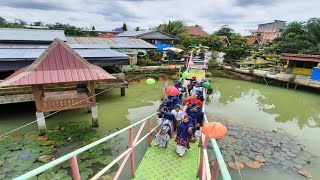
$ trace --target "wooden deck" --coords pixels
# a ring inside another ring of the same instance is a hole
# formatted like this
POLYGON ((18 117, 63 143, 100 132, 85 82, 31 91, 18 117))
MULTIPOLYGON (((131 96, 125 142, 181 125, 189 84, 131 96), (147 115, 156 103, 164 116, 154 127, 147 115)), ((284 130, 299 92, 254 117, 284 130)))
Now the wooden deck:
MULTIPOLYGON (((26 86, 22 87, 16 87, 4 88, 0 88, 0 104, 20 103, 34 101, 34 97, 33 95, 31 86, 26 86)), ((121 81, 123 82, 116 82, 111 84, 109 83, 103 83, 103 82, 95 84, 95 88, 99 90, 101 90, 113 88, 123 88, 128 87, 128 83, 125 81, 121 81)), ((75 87, 65 86, 62 85, 58 87, 49 87, 45 88, 47 92, 54 91, 58 91, 71 90, 75 87)))
POLYGON ((266 71, 260 70, 256 70, 256 68, 252 74, 249 73, 249 70, 245 69, 241 69, 237 68, 233 69, 229 66, 224 66, 225 69, 236 72, 245 74, 252 75, 260 77, 263 77, 268 79, 272 79, 284 82, 293 83, 293 84, 305 86, 315 88, 319 88, 320 90, 320 81, 317 81, 311 80, 305 75, 296 75, 296 77, 294 81, 293 82, 289 82, 290 77, 294 74, 287 74, 279 73, 275 75, 270 74, 266 71))

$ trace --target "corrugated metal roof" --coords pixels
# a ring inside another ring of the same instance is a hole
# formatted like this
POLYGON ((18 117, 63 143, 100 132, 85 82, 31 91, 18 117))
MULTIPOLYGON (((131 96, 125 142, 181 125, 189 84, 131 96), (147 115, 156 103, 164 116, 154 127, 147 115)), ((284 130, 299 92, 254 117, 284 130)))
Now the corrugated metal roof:
POLYGON ((46 50, 44 49, 0 49, 0 59, 26 59, 37 58, 46 50))
POLYGON ((153 31, 155 32, 152 32, 140 35, 139 38, 144 39, 159 40, 174 40, 179 39, 169 34, 157 31, 153 31))
POLYGON ((120 49, 154 49, 157 47, 141 39, 135 38, 108 38, 107 40, 111 48, 120 49))
POLYGON ((49 47, 49 43, 48 45, 44 44, 33 44, 27 43, 29 44, 19 43, 0 43, 0 49, 8 49, 12 48, 16 49, 20 48, 29 49, 44 49, 48 47, 49 47))
POLYGON ((111 38, 91 37, 67 37, 67 43, 70 44, 103 44, 107 45, 111 48, 116 49, 154 49, 157 47, 141 39, 135 38, 128 38, 124 37, 118 38, 111 38))
MULTIPOLYGON (((13 49, 0 49, 0 59, 34 59, 39 57, 45 50, 44 48, 40 49, 15 49, 11 48, 13 49)), ((111 49, 101 49, 103 48, 92 49, 74 48, 75 51, 81 56, 85 58, 102 57, 106 57, 110 58, 115 57, 129 57, 123 53, 121 53, 111 49)))
POLYGON ((83 57, 87 58, 92 57, 129 57, 125 54, 111 49, 74 49, 77 53, 83 57))
POLYGON ((174 36, 167 33, 162 32, 157 30, 148 30, 144 31, 126 31, 115 36, 120 37, 134 37, 144 39, 159 39, 174 40, 178 39, 178 38, 174 36))
POLYGON ((69 46, 74 49, 109 49, 110 47, 109 45, 105 44, 68 44, 67 42, 68 46, 69 46))
POLYGON ((115 36, 120 37, 137 37, 143 34, 149 33, 154 31, 156 30, 147 30, 143 31, 125 31, 115 36))
MULTIPOLYGON (((49 43, 48 45, 44 44, 29 44, 13 43, 0 43, 0 49, 45 49, 49 47, 49 43)), ((68 44, 71 48, 76 49, 106 49, 110 48, 110 46, 106 44, 68 44)))
POLYGON ((56 39, 53 42, 46 51, 42 53, 40 57, 35 60, 31 65, 24 68, 18 71, 4 81, 0 83, 0 87, 3 86, 18 86, 40 84, 65 83, 72 82, 94 81, 105 80, 115 80, 116 78, 97 66, 91 64, 86 60, 80 56, 66 44, 60 40, 56 39))
POLYGON ((60 40, 66 41, 66 37, 63 30, 55 30, 35 29, 27 29, 9 28, 0 28, 0 41, 26 41, 45 42, 50 42, 57 38, 62 39, 60 40))

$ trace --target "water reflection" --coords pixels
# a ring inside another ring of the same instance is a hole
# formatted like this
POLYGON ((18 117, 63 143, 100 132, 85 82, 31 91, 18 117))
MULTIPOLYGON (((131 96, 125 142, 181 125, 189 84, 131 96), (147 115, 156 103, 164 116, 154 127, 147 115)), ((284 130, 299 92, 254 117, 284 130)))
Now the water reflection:
POLYGON ((239 111, 243 112, 263 115, 269 118, 273 118, 277 122, 281 122, 296 121, 298 126, 302 128, 305 126, 314 127, 320 127, 320 96, 311 93, 297 92, 281 88, 239 81, 229 82, 227 81, 233 81, 228 79, 214 79, 213 81, 216 86, 216 91, 211 97, 215 108, 220 108, 220 110, 226 110, 232 108, 233 112, 229 113, 237 113, 233 111, 239 111))
MULTIPOLYGON (((320 152, 320 124, 320 95, 306 92, 296 91, 270 86, 243 81, 233 80, 221 78, 214 78, 212 81, 215 87, 215 93, 210 96, 212 102, 208 104, 207 109, 209 113, 233 119, 235 122, 244 124, 250 127, 272 130, 282 129, 292 135, 304 145, 305 145, 308 151, 316 155, 320 152)), ((276 177, 276 179, 300 179, 300 175, 284 175, 282 176, 273 174, 274 172, 267 172, 255 171, 248 169, 244 169, 244 173, 245 179, 271 179, 276 177)), ((320 179, 320 172, 318 171, 320 167, 319 158, 317 155, 308 169, 315 179, 320 179)), ((236 172, 232 175, 236 179, 240 178, 239 177, 236 172)))

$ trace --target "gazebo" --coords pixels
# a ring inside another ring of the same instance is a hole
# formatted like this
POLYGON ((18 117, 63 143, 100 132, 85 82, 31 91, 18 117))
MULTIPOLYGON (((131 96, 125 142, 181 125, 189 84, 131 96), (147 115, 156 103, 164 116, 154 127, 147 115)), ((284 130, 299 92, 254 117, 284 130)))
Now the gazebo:
POLYGON ((91 64, 85 59, 78 54, 64 42, 56 38, 52 43, 32 64, 17 71, 0 83, 0 87, 17 86, 32 86, 33 93, 37 110, 36 115, 39 131, 41 135, 46 133, 45 113, 55 111, 71 109, 86 108, 90 109, 92 116, 92 126, 96 127, 99 126, 98 119, 98 112, 96 103, 94 83, 100 81, 113 83, 114 82, 118 82, 117 78, 111 75, 98 66, 91 64), (61 91, 48 91, 46 87, 51 86, 59 86, 61 85, 68 85, 74 87, 73 89, 68 89, 61 91))

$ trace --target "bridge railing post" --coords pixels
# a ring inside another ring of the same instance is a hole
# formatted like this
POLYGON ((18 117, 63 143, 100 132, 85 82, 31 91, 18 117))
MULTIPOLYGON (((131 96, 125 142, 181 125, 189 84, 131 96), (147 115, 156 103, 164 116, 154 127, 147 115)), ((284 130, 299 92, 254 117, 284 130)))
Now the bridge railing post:
POLYGON ((203 144, 202 155, 203 153, 202 163, 201 161, 202 165, 202 178, 200 179, 205 180, 207 179, 207 171, 209 171, 209 169, 207 169, 206 165, 206 161, 208 157, 204 155, 207 155, 205 154, 206 152, 208 141, 208 137, 204 136, 202 137, 204 137, 203 144))
POLYGON ((74 157, 70 158, 70 167, 71 165, 72 176, 74 180, 80 180, 81 178, 80 179, 80 174, 79 170, 76 156, 72 156, 74 157))
POLYGON ((134 146, 133 141, 134 141, 133 137, 134 135, 133 128, 130 128, 129 133, 129 147, 133 149, 132 150, 130 154, 131 168, 132 179, 133 178, 135 178, 135 168, 134 153, 134 146))
POLYGON ((148 134, 149 132, 148 140, 148 144, 150 148, 151 146, 152 139, 151 128, 151 118, 149 118, 148 121, 148 134))
POLYGON ((200 161, 197 173, 196 177, 199 178, 201 172, 203 167, 202 168, 203 162, 202 164, 203 160, 203 153, 201 150, 201 156, 200 154, 201 158, 200 156, 200 161))
POLYGON ((212 171, 212 173, 211 180, 218 180, 219 172, 220 168, 219 167, 218 161, 216 159, 213 164, 212 171))

